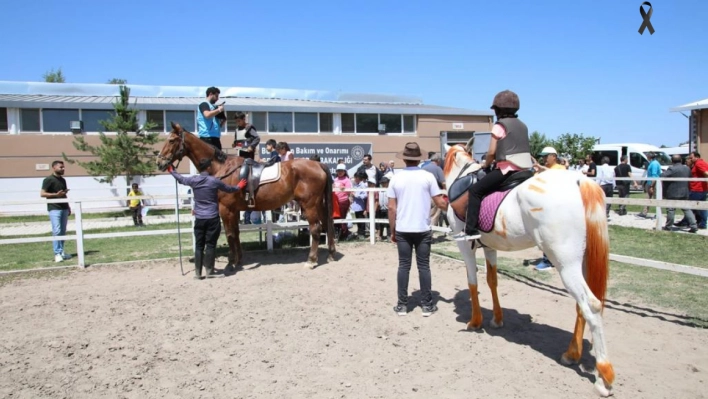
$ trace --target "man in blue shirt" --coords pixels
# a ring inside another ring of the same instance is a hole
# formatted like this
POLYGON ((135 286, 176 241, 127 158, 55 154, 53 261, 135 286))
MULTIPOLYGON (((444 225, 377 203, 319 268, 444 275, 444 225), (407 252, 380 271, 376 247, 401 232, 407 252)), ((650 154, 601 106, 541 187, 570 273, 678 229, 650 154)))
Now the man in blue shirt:
POLYGON ((215 256, 215 249, 221 230, 221 226, 218 208, 218 190, 230 193, 236 192, 243 189, 247 183, 246 179, 242 179, 237 186, 228 186, 221 180, 212 176, 211 159, 202 159, 199 165, 200 175, 185 177, 174 171, 172 165, 168 166, 168 171, 179 183, 192 187, 194 195, 194 211, 195 219, 194 230, 196 251, 195 256, 195 279, 201 279, 202 265, 206 270, 206 278, 216 277, 214 272, 215 256))
POLYGON ((214 146, 220 150, 222 149, 221 142, 221 128, 226 121, 223 104, 218 106, 215 105, 219 98, 220 90, 215 87, 209 87, 206 91, 206 96, 207 100, 199 104, 197 115, 197 119, 198 137, 202 140, 214 146))
MULTIPOLYGON (((655 159, 655 154, 651 152, 647 152, 646 155, 648 160, 650 161, 647 167, 646 176, 648 178, 656 178, 660 177, 662 172, 660 163, 655 159)), ((648 195, 648 199, 653 199, 655 195, 656 180, 647 180, 645 183, 645 190, 648 195)), ((642 217, 646 217, 648 210, 648 206, 643 208, 643 210, 638 216, 642 217)))

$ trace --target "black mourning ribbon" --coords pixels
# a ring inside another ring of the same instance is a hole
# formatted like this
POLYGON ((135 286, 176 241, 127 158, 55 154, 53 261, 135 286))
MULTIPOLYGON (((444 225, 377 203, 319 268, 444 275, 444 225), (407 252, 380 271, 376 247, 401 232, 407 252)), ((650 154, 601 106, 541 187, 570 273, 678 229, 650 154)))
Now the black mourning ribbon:
POLYGON ((638 31, 641 35, 645 29, 648 29, 652 36, 655 31, 650 21, 653 11, 652 6, 650 2, 644 1, 640 6, 640 13, 643 19, 643 21, 638 31), (647 14, 642 7, 646 5, 650 8, 647 14))

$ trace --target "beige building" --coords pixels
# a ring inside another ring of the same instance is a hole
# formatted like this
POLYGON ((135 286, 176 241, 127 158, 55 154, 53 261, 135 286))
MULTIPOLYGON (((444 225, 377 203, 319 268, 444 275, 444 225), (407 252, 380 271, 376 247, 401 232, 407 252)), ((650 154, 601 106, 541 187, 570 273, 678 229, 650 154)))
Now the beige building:
POLYGON ((673 112, 686 112, 690 113, 689 120, 689 131, 688 135, 689 147, 691 151, 698 151, 705 160, 708 155, 708 98, 700 101, 689 103, 669 110, 673 112))
MULTIPOLYGON (((406 142, 415 141, 426 151, 441 152, 441 137, 457 142, 464 141, 474 132, 489 132, 492 126, 494 116, 490 110, 478 111, 424 104, 421 99, 411 97, 296 90, 241 88, 220 87, 221 93, 219 102, 224 101, 229 119, 222 133, 222 147, 231 148, 235 127, 231 116, 236 111, 246 112, 261 136, 261 146, 269 139, 288 142, 298 157, 308 157, 311 153, 332 154, 325 162, 333 168, 337 159, 346 157, 351 170, 358 165, 364 152, 371 152, 375 163, 395 159, 395 153, 402 150, 406 142)), ((0 82, 0 178, 39 178, 48 175, 48 166, 64 152, 71 158, 91 160, 86 154, 76 150, 72 144, 75 134, 85 135, 90 143, 99 143, 98 131, 103 129, 98 121, 105 120, 112 111, 112 103, 118 98, 118 85, 26 82, 0 82), (71 130, 72 123, 80 123, 81 129, 71 130)), ((206 87, 167 87, 128 85, 131 90, 131 101, 139 111, 139 120, 155 122, 159 132, 169 132, 170 121, 179 122, 187 131, 196 132, 196 113, 198 104, 205 100, 206 87)), ((78 165, 72 165, 71 176, 87 176, 78 165)), ((180 166, 180 172, 189 173, 188 161, 180 166)), ((402 162, 398 160, 395 167, 402 167, 402 162)))

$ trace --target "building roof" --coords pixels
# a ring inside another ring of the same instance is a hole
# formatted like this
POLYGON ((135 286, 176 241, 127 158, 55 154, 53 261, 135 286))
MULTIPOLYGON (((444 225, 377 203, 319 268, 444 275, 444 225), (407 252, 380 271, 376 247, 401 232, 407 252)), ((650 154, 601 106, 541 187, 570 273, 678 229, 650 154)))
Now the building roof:
POLYGON ((670 109, 670 112, 676 112, 693 110, 702 109, 708 109, 708 98, 702 100, 693 102, 676 107, 670 109))
MULTIPOLYGON (((264 111, 358 113, 374 113, 491 116, 493 112, 423 104, 422 99, 415 97, 360 93, 348 93, 307 90, 230 87, 221 88, 220 101, 225 101, 227 111, 264 111)), ((0 81, 0 107, 31 108, 61 108, 110 109, 119 94, 119 86, 111 84, 89 84, 0 81)), ((131 90, 131 101, 139 108, 145 110, 193 110, 203 101, 207 87, 128 85, 131 90)))

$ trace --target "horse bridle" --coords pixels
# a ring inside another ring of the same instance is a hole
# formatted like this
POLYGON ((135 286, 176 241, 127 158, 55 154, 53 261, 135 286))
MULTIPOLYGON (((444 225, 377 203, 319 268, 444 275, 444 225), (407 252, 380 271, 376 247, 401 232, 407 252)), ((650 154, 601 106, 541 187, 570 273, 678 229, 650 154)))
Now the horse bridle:
POLYGON ((178 151, 172 155, 172 159, 169 159, 159 154, 157 158, 163 161, 168 161, 169 165, 173 163, 175 158, 177 159, 177 165, 172 165, 174 169, 177 169, 181 161, 185 154, 185 143, 184 145, 185 138, 184 134, 185 134, 184 130, 181 130, 179 135, 180 139, 180 147, 178 151))

